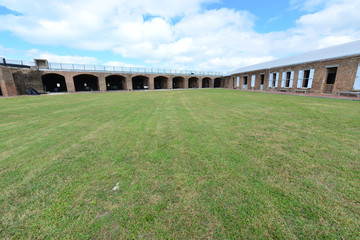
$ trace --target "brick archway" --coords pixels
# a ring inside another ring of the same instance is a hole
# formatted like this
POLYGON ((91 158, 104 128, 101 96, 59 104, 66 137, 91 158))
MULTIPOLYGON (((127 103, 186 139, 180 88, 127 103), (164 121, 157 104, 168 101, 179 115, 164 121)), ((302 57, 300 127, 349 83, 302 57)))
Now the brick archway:
POLYGON ((67 88, 66 84, 65 77, 59 74, 51 73, 49 73, 42 76, 42 81, 44 92, 67 92, 67 88))
POLYGON ((75 91, 98 91, 99 89, 98 77, 88 74, 79 74, 81 75, 74 76, 73 79, 74 79, 75 91))

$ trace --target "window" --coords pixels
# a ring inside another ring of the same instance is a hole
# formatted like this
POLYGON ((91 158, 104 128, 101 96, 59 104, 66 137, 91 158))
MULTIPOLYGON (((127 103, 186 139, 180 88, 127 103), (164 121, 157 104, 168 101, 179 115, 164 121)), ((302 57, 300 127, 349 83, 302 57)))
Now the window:
POLYGON ((284 72, 282 73, 282 77, 281 88, 292 88, 294 75, 294 71, 287 71, 289 72, 284 72))
POLYGON ((274 73, 272 75, 273 82, 272 83, 272 87, 276 87, 277 75, 278 74, 274 73))
POLYGON ((248 77, 249 76, 243 76, 243 85, 247 85, 248 77))
POLYGON ((298 77, 297 88, 310 88, 312 87, 312 83, 314 75, 314 69, 310 69, 306 70, 300 70, 299 73, 298 77))
POLYGON ((290 86, 290 84, 291 72, 287 72, 286 74, 286 78, 285 87, 289 88, 290 86))
POLYGON ((278 83, 279 73, 275 72, 276 73, 270 73, 269 76, 268 87, 271 88, 276 88, 278 87, 278 83))
POLYGON ((303 88, 307 88, 309 82, 310 74, 310 70, 304 70, 304 76, 302 86, 303 88))

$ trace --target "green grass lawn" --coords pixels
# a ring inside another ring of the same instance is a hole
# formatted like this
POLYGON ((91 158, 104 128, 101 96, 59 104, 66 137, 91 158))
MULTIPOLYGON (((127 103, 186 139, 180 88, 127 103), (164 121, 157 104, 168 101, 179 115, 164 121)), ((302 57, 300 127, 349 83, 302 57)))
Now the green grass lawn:
POLYGON ((25 238, 122 239, 126 238, 147 239, 171 238, 184 239, 236 239, 241 238, 262 239, 267 238, 290 239, 360 239, 360 102, 339 100, 224 90, 195 90, 103 93, 9 98, 0 99, 0 239, 25 238))

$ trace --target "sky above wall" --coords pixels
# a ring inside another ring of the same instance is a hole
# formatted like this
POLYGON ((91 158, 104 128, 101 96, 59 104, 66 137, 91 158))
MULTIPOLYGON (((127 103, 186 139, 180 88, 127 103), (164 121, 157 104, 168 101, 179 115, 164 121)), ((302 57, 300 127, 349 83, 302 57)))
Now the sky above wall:
POLYGON ((285 57, 321 48, 353 41, 360 39, 360 0, 280 0, 276 1, 260 0, 104 0, 34 0, 0 0, 0 56, 12 59, 30 60, 34 58, 45 58, 51 62, 92 64, 122 66, 136 66, 160 68, 191 69, 201 71, 212 71, 227 72, 234 69, 278 58, 285 57))

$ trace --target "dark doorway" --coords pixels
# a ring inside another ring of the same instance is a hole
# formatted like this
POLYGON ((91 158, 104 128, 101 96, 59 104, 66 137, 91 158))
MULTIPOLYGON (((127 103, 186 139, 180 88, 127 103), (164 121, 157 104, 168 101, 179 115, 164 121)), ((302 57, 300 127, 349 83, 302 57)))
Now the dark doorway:
POLYGON ((217 78, 215 79, 214 80, 214 88, 223 88, 224 86, 224 82, 222 78, 217 78))
POLYGON ((333 67, 335 68, 328 68, 327 71, 328 75, 327 73, 327 79, 326 84, 334 84, 335 82, 337 70, 337 67, 333 67))
POLYGON ((243 76, 243 85, 247 85, 248 83, 248 76, 243 76))
POLYGON ((173 89, 184 88, 184 78, 182 77, 177 77, 173 78, 173 89))
POLYGON ((264 88, 264 84, 265 76, 266 75, 262 74, 260 76, 260 90, 263 90, 264 88))
POLYGON ((74 77, 75 92, 76 91, 98 91, 98 79, 96 76, 85 74, 81 74, 83 75, 78 75, 74 77))
POLYGON ((148 89, 148 77, 144 76, 136 76, 132 78, 133 90, 143 90, 148 89))
POLYGON ((42 80, 44 92, 67 92, 66 82, 65 81, 65 77, 61 75, 57 74, 46 74, 42 76, 42 80))
POLYGON ((159 77, 155 77, 154 80, 154 88, 157 89, 166 89, 168 88, 167 84, 168 86, 167 81, 168 83, 168 78, 163 76, 157 76, 159 77))
POLYGON ((126 78, 122 76, 116 75, 110 75, 112 76, 108 76, 104 79, 106 79, 106 87, 107 91, 121 90, 125 90, 127 89, 126 84, 126 78))
POLYGON ((2 96, 1 86, 0 89, 0 96, 2 96))
POLYGON ((325 88, 324 92, 327 93, 332 93, 333 91, 334 85, 336 80, 337 68, 338 67, 333 67, 331 68, 327 68, 327 77, 326 81, 325 88))
POLYGON ((205 78, 203 79, 202 80, 202 88, 210 88, 210 84, 211 80, 210 78, 205 78))
POLYGON ((192 78, 189 78, 188 84, 188 88, 196 88, 200 87, 198 85, 198 78, 194 77, 190 77, 192 78))

